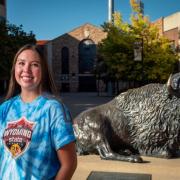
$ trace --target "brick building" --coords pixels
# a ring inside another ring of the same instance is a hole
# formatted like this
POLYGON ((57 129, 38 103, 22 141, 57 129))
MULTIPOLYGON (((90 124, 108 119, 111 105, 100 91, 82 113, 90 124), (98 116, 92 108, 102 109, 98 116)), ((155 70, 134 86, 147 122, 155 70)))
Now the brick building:
POLYGON ((84 91, 96 91, 96 79, 93 72, 96 59, 97 44, 106 37, 106 33, 100 28, 87 23, 83 25, 50 41, 45 45, 46 47, 47 55, 50 68, 54 76, 56 84, 60 92, 61 91, 71 92, 84 91))
POLYGON ((6 0, 0 0, 0 20, 6 20, 6 0))
MULTIPOLYGON (((50 68, 54 76, 55 81, 59 91, 71 92, 86 91, 96 91, 96 79, 93 72, 95 62, 97 57, 96 58, 97 45, 102 39, 106 38, 107 34, 100 28, 88 23, 76 28, 71 31, 60 36, 52 40, 47 42, 45 41, 41 42, 37 42, 45 46, 46 51, 50 68)), ((169 16, 161 18, 152 23, 157 25, 159 29, 160 34, 165 36, 172 41, 172 46, 175 50, 179 51, 180 39, 180 11, 169 16)))
POLYGON ((175 48, 179 48, 178 47, 180 44, 180 12, 177 12, 173 14, 166 17, 162 17, 157 20, 154 22, 152 23, 157 25, 156 26, 160 29, 159 30, 160 35, 163 35, 172 41, 172 45, 173 44, 175 48))
MULTIPOLYGON (((159 29, 160 34, 165 36, 166 37, 170 40, 171 40, 172 44, 172 48, 176 51, 180 53, 180 12, 176 12, 176 13, 170 15, 166 17, 163 17, 155 21, 154 24, 156 24, 159 29)), ((180 62, 179 64, 179 71, 180 69, 180 62)))
POLYGON ((163 23, 163 32, 164 32, 163 34, 171 40, 174 41, 174 45, 177 47, 179 44, 180 46, 180 34, 179 36, 180 30, 180 12, 176 12, 178 13, 175 13, 171 15, 164 18, 163 23))

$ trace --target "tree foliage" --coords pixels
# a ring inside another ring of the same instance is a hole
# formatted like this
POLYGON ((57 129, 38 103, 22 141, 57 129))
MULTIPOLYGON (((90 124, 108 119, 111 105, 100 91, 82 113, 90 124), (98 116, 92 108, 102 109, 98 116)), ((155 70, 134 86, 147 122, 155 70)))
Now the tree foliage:
POLYGON ((178 56, 176 52, 174 52, 170 44, 172 43, 167 38, 161 35, 160 36, 159 30, 156 25, 150 22, 147 16, 143 16, 143 15, 140 10, 140 8, 136 0, 130 0, 131 5, 133 12, 131 16, 132 31, 136 38, 141 38, 143 41, 143 53, 144 57, 143 60, 144 78, 147 80, 163 82, 168 79, 170 72, 171 74, 173 70, 177 64, 178 60, 178 56))
POLYGON ((32 32, 28 33, 27 33, 23 31, 23 27, 22 25, 18 26, 11 24, 7 23, 9 22, 0 21, 0 75, 1 79, 9 79, 12 62, 15 54, 20 47, 28 43, 35 43, 36 41, 35 36, 32 32))
POLYGON ((126 79, 128 75, 128 72, 131 71, 131 67, 132 67, 134 62, 132 61, 133 57, 133 50, 132 52, 133 46, 133 42, 131 37, 128 32, 125 31, 114 26, 110 24, 104 24, 104 29, 107 29, 108 35, 107 33, 107 38, 102 41, 99 45, 98 50, 99 48, 99 53, 102 57, 106 66, 108 77, 114 80, 119 79, 126 79))
POLYGON ((98 47, 99 51, 99 55, 103 60, 103 64, 101 61, 101 65, 106 66, 106 74, 112 79, 120 80, 124 79, 129 80, 144 81, 148 82, 151 81, 162 82, 166 81, 169 75, 173 70, 175 66, 178 61, 178 57, 177 53, 173 51, 170 45, 170 41, 163 36, 159 34, 159 30, 155 24, 151 23, 147 16, 143 15, 139 5, 135 0, 129 0, 132 8, 131 20, 131 24, 123 22, 121 14, 117 12, 114 15, 114 23, 104 23, 103 28, 106 33, 107 31, 107 38, 102 41, 98 47), (134 44, 137 40, 141 40, 143 42, 142 46, 143 53, 143 57, 142 62, 134 62, 134 44))

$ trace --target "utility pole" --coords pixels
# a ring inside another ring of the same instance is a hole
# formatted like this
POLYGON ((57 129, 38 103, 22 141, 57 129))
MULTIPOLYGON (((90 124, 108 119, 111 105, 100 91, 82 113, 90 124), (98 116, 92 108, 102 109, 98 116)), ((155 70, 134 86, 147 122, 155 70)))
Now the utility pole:
POLYGON ((140 12, 144 17, 144 2, 143 4, 142 0, 137 0, 135 1, 139 4, 140 8, 140 12))
POLYGON ((111 23, 113 22, 113 16, 112 18, 114 11, 114 0, 108 0, 108 22, 111 23))

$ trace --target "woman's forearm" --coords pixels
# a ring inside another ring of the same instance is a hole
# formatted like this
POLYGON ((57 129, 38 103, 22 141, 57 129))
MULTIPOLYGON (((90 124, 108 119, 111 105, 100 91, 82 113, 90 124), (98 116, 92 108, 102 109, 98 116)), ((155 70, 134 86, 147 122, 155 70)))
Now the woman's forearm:
POLYGON ((57 153, 61 166, 56 176, 55 180, 70 180, 72 177, 74 172, 75 172, 77 165, 77 157, 76 153, 75 144, 76 143, 72 142, 71 143, 66 145, 57 151, 57 153))
POLYGON ((73 174, 74 173, 77 166, 77 162, 71 167, 61 167, 58 172, 56 176, 55 180, 70 180, 72 178, 73 174))

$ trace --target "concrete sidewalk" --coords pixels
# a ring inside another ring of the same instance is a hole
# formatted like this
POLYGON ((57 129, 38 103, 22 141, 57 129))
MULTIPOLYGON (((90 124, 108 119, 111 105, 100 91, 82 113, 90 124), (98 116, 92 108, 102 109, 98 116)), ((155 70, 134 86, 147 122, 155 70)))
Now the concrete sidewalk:
MULTIPOLYGON (((147 157, 143 157, 144 160, 148 162, 144 163, 132 163, 119 161, 101 160, 99 156, 95 155, 89 155, 85 156, 78 156, 78 165, 77 169, 74 174, 72 180, 86 180, 89 175, 91 171, 115 172, 128 173, 150 174, 152 175, 152 180, 180 180, 180 158, 176 159, 166 159, 147 157)), ((139 180, 140 179, 138 179, 134 177, 135 178, 126 178, 122 180, 139 180)), ((117 178, 114 180, 118 180, 119 179, 117 178)), ((118 178, 121 180, 123 179, 122 178, 118 178)), ((109 180, 113 180, 114 179, 109 179, 109 180)), ((99 179, 97 180, 101 180, 103 179, 99 179)))

